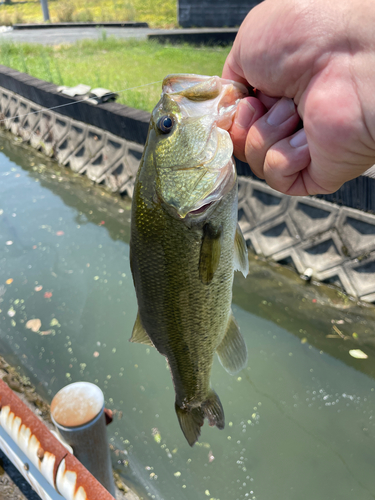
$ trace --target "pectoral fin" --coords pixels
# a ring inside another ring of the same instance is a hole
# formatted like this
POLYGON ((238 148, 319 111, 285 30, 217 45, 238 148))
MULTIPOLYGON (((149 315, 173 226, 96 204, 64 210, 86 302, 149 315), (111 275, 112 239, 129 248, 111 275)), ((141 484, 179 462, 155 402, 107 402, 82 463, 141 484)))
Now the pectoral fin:
POLYGON ((235 236, 234 247, 234 259, 235 270, 241 271, 245 278, 249 271, 248 253, 246 243, 244 237, 240 228, 238 224, 237 225, 235 236))
POLYGON ((239 327, 232 314, 229 319, 226 335, 217 350, 217 354, 222 365, 229 374, 234 375, 246 366, 247 360, 247 349, 246 344, 239 330, 239 327))
POLYGON ((130 342, 143 344, 153 346, 153 344, 147 333, 143 327, 143 326, 140 319, 139 312, 138 312, 136 320, 133 328, 132 335, 130 339, 130 342))
POLYGON ((221 239, 222 233, 221 228, 217 229, 213 228, 210 224, 206 224, 203 229, 203 235, 201 247, 199 266, 199 274, 201 281, 205 284, 209 284, 212 280, 215 272, 219 264, 221 251, 221 239))

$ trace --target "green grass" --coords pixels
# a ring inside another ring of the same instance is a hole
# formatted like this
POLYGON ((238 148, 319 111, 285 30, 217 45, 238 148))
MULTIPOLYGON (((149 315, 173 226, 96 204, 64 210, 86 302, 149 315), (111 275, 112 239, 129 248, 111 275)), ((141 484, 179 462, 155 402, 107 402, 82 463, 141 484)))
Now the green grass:
MULTIPOLYGON (((28 73, 35 77, 60 85, 74 86, 81 82, 93 87, 103 87, 115 92, 161 80, 169 73, 192 73, 221 76, 222 69, 230 48, 193 48, 187 45, 179 46, 165 46, 154 42, 133 40, 125 41, 105 36, 105 32, 98 30, 98 41, 84 41, 71 45, 49 47, 33 44, 16 44, 4 42, 0 44, 0 64, 28 73)), ((120 93, 119 102, 135 108, 151 111, 159 99, 161 91, 161 82, 143 88, 120 93)))
MULTIPOLYGON (((148 22, 151 27, 165 28, 177 26, 177 0, 55 0, 49 0, 48 4, 51 22, 79 22, 131 21, 148 22)), ((12 1, 8 4, 0 4, 0 25, 10 25, 16 23, 43 23, 43 18, 41 5, 39 0, 30 0, 25 2, 21 1, 12 1)))

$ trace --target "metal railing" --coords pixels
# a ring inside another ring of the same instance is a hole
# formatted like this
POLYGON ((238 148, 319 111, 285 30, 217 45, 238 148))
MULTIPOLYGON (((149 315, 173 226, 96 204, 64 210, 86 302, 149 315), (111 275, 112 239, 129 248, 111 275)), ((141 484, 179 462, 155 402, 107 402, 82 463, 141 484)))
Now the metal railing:
MULTIPOLYGON (((67 449, 38 418, 4 382, 0 379, 0 446, 8 457, 43 500, 60 500, 64 498, 68 500, 113 500, 114 498, 77 459, 67 449)), ((97 460, 102 459, 98 455, 97 460)))

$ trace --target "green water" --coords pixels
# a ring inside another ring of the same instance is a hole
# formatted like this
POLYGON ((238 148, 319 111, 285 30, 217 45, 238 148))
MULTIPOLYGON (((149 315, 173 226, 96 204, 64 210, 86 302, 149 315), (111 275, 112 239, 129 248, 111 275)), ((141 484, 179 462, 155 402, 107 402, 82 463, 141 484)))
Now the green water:
POLYGON ((369 500, 375 498, 374 460, 375 454, 375 344, 375 307, 358 304, 323 286, 307 285, 289 271, 251 258, 249 278, 235 277, 233 309, 249 348, 249 366, 236 377, 230 377, 215 360, 211 382, 223 402, 227 424, 223 431, 204 425, 200 442, 191 450, 181 433, 174 410, 174 391, 165 361, 155 350, 128 342, 136 315, 136 302, 129 266, 129 204, 67 170, 60 168, 6 137, 0 138, 0 348, 7 359, 30 377, 40 393, 50 400, 58 390, 69 382, 85 380, 98 384, 104 392, 107 406, 115 411, 114 420, 108 429, 113 450, 113 464, 143 499, 184 500, 214 499, 219 500, 369 500), (42 335, 25 327, 29 319, 40 319, 42 335), (361 349, 370 356, 365 360, 354 359, 348 352, 352 349, 361 349))

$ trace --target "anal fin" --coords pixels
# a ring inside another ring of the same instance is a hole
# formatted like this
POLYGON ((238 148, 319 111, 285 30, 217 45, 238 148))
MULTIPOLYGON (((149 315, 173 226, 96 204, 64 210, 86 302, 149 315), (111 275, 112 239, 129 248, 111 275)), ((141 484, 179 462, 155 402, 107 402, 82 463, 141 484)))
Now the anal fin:
POLYGON ((223 408, 220 400, 218 396, 215 391, 211 389, 208 398, 203 402, 201 407, 203 411, 204 415, 208 420, 210 426, 215 426, 220 430, 224 429, 225 424, 225 420, 223 408))
POLYGON ((132 335, 130 339, 130 342, 143 344, 153 346, 153 344, 150 338, 144 328, 142 324, 140 318, 139 313, 138 311, 135 323, 133 328, 132 335))
POLYGON ((190 446, 193 446, 198 439, 201 433, 201 428, 204 422, 204 416, 203 412, 201 408, 194 408, 190 410, 180 408, 176 402, 175 408, 179 423, 182 431, 184 435, 190 446))
POLYGON ((248 274, 249 270, 248 253, 246 243, 244 237, 240 228, 238 224, 237 225, 235 236, 234 246, 235 270, 241 271, 245 278, 248 274))
POLYGON ((240 332, 239 327, 232 313, 229 319, 226 333, 224 338, 217 349, 217 354, 222 365, 229 374, 234 375, 246 366, 247 360, 247 349, 246 344, 240 332))

